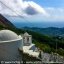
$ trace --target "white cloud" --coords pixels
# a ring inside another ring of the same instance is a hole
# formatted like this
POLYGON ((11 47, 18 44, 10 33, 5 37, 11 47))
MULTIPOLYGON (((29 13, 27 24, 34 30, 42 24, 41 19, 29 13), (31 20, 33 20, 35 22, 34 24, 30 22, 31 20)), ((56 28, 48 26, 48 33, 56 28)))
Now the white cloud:
POLYGON ((46 10, 50 15, 48 18, 48 20, 53 21, 64 21, 64 8, 56 8, 50 7, 52 8, 48 7, 50 8, 46 8, 46 10))
POLYGON ((6 6, 3 5, 3 4, 0 3, 0 13, 2 13, 2 14, 11 15, 11 16, 17 16, 18 13, 19 15, 26 16, 27 17, 27 19, 30 19, 30 20, 36 20, 37 21, 38 20, 39 21, 40 20, 40 21, 64 21, 64 8, 53 8, 53 7, 42 8, 42 7, 34 2, 33 1, 26 1, 27 0, 23 1, 23 0, 0 0, 1 1, 5 4, 6 4, 6 6), (15 13, 10 10, 6 8, 7 5, 9 8, 11 8, 12 10, 15 11, 16 13, 15 13), (16 13, 17 13, 17 14, 16 13))
POLYGON ((27 3, 30 4, 28 5, 35 9, 35 11, 37 11, 39 13, 44 13, 42 14, 47 15, 46 11, 43 9, 45 8, 43 8, 37 4, 32 1, 27 3))
POLYGON ((17 12, 15 13, 13 12, 8 9, 3 5, 0 3, 0 13, 8 15, 15 15, 15 17, 18 13, 19 14, 23 16, 28 15, 32 15, 32 12, 34 16, 36 14, 40 14, 40 13, 44 15, 47 15, 46 11, 40 6, 34 2, 33 1, 29 1, 17 0, 0 0, 2 2, 7 6, 13 10, 17 12), (30 11, 27 10, 28 8, 29 10, 30 11), (32 10, 32 11, 31 12, 31 10, 32 10), (26 11, 27 11, 27 12, 26 13, 26 11), (16 13, 17 13, 17 14, 16 15, 16 13))
POLYGON ((36 15, 38 16, 35 15, 31 17, 30 18, 29 20, 33 19, 31 20, 35 21, 33 20, 37 21, 41 22, 39 21, 44 22, 64 22, 64 8, 59 8, 47 7, 49 8, 45 8, 46 12, 50 15, 49 16, 45 16, 41 14, 36 15), (36 20, 36 18, 37 18, 37 19, 36 20))

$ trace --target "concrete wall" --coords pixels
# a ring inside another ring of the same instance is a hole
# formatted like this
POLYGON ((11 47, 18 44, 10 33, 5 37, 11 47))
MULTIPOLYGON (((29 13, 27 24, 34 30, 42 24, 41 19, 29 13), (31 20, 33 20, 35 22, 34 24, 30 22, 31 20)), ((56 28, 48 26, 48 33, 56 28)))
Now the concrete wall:
POLYGON ((20 46, 21 42, 21 40, 17 40, 19 41, 10 42, 0 43, 0 61, 5 60, 3 61, 8 60, 6 61, 11 60, 22 60, 22 57, 23 55, 19 53, 18 48, 20 46))
POLYGON ((26 46, 31 44, 32 42, 32 36, 23 36, 23 45, 27 45, 26 46))

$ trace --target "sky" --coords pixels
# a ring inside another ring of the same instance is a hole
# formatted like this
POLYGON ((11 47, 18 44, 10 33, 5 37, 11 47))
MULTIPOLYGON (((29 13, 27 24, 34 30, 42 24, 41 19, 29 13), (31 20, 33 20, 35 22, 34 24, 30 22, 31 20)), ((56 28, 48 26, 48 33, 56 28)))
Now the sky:
POLYGON ((54 8, 59 7, 64 8, 64 0, 31 0, 35 2, 36 2, 43 7, 56 7, 54 8))
POLYGON ((59 21, 57 22, 61 21, 59 22, 64 22, 64 0, 31 0, 37 3, 38 5, 43 6, 41 7, 45 9, 44 10, 51 16, 45 17, 43 15, 43 21, 51 21, 54 22, 55 20, 55 22, 59 21), (46 19, 47 19, 48 20, 46 20, 46 19))
POLYGON ((19 17, 20 14, 21 16, 26 18, 26 19, 31 21, 29 22, 64 22, 64 0, 0 0, 2 3, 0 3, 0 13, 5 14, 3 15, 14 16, 19 17), (6 7, 12 8, 10 9, 14 10, 12 11, 6 7), (1 4, 3 3, 6 5, 1 4))

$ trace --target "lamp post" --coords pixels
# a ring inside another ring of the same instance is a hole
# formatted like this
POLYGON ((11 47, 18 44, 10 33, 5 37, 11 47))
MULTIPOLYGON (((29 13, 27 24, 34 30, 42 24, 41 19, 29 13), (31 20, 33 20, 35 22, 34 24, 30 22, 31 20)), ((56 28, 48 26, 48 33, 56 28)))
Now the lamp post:
POLYGON ((57 38, 56 40, 56 54, 57 52, 57 38))
POLYGON ((54 56, 55 61, 54 59, 55 63, 57 60, 57 38, 56 41, 56 50, 54 56))
MULTIPOLYGON (((58 57, 56 56, 58 56, 57 52, 58 46, 57 40, 58 41, 56 38, 56 52, 55 57, 56 55, 55 60, 56 63, 58 61, 58 57)), ((61 37, 58 37, 58 39, 61 39, 61 37)))

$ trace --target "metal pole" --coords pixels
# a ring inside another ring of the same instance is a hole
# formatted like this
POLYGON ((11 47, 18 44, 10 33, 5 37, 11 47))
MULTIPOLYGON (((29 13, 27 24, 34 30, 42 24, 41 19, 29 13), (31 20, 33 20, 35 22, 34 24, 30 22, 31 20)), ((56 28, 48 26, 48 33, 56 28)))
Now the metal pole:
POLYGON ((55 59, 55 63, 57 60, 57 38, 56 40, 56 48, 55 59))

